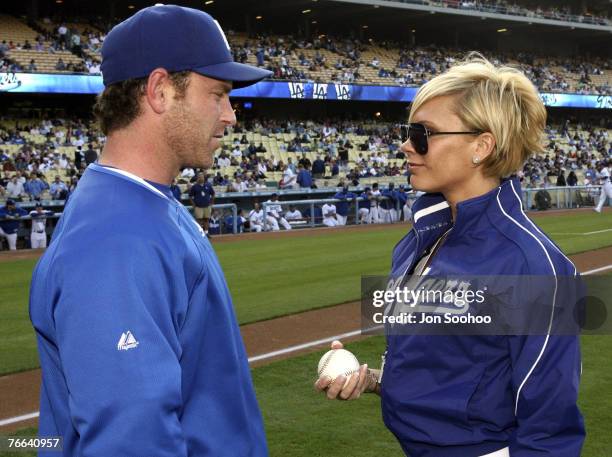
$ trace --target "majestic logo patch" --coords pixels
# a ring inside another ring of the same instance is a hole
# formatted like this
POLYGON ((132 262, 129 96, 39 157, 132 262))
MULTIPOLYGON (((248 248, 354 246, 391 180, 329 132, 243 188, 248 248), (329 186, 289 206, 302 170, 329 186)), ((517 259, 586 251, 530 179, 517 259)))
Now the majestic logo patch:
POLYGON ((117 345, 117 350, 127 350, 138 347, 139 343, 132 334, 130 330, 122 334, 117 345))

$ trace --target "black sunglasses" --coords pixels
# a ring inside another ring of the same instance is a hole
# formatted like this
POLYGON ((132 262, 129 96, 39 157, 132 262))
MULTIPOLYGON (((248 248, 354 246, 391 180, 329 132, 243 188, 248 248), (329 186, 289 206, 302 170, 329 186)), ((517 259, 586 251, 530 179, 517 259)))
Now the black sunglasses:
POLYGON ((476 131, 467 131, 455 132, 457 131, 449 132, 450 131, 435 132, 429 129, 425 125, 418 123, 412 123, 408 124, 400 124, 400 135, 402 143, 406 142, 409 138, 416 152, 421 155, 427 154, 428 150, 428 137, 438 135, 478 135, 484 132, 476 131))

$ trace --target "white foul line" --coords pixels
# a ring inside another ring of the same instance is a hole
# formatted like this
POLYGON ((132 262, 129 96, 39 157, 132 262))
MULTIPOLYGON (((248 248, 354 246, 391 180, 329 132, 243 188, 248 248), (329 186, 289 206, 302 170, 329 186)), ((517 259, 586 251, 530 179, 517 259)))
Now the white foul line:
POLYGON ((361 329, 317 340, 298 345, 292 346, 282 349, 247 358, 249 363, 253 363, 259 361, 264 360, 289 353, 294 352, 337 340, 356 336, 361 334, 361 329))
MULTIPOLYGON (((248 362, 251 363, 306 349, 336 340, 361 335, 361 329, 357 330, 321 339, 308 342, 303 344, 292 346, 282 349, 254 356, 248 358, 248 362)), ((0 420, 0 427, 27 420, 39 417, 39 411, 28 414, 0 420)), ((612 264, 611 264, 584 272, 580 274, 584 276, 611 269, 612 269, 612 264)), ((381 327, 381 326, 370 329, 372 330, 377 329, 381 327)))
POLYGON ((0 427, 14 423, 36 418, 40 416, 38 411, 35 412, 31 413, 6 419, 4 420, 0 420, 0 427))
POLYGON ((550 235, 592 235, 612 231, 612 229, 605 229, 601 230, 588 232, 560 232, 550 233, 550 235))
POLYGON ((587 271, 583 273, 580 274, 584 276, 586 275, 589 275, 603 271, 607 270, 612 269, 612 264, 610 264, 605 266, 587 271))
POLYGON ((589 232, 584 233, 584 235, 588 235, 602 233, 612 231, 612 229, 603 229, 605 230, 601 230, 589 232))

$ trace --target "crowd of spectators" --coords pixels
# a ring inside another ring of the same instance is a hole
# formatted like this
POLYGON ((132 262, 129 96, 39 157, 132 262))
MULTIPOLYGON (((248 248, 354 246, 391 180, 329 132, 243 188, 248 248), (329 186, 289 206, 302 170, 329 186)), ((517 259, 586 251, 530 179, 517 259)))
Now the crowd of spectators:
POLYGON ((612 25, 609 14, 598 13, 592 14, 587 13, 581 14, 574 12, 569 4, 551 6, 547 7, 539 5, 534 7, 524 6, 504 0, 398 0, 407 3, 416 3, 454 8, 467 10, 471 10, 535 18, 539 18, 602 25, 612 25))
MULTIPOLYGON (((407 47, 405 43, 386 41, 376 42, 370 39, 366 43, 356 39, 336 38, 326 35, 321 35, 310 40, 300 39, 290 36, 259 36, 241 41, 234 39, 232 43, 236 61, 245 62, 254 55, 257 65, 272 70, 274 79, 317 82, 356 83, 366 83, 362 76, 364 67, 376 68, 378 78, 389 79, 388 85, 420 86, 436 75, 443 72, 468 53, 469 49, 451 48, 432 45, 407 47), (385 66, 377 56, 365 61, 361 58, 365 50, 381 48, 397 55, 396 61, 385 66), (331 77, 324 81, 319 72, 324 69, 332 70, 331 77), (331 62, 320 50, 331 51, 337 57, 331 62), (314 57, 307 58, 303 50, 314 50, 314 57)), ((602 83, 591 80, 593 75, 604 75, 606 70, 612 70, 612 63, 608 60, 595 57, 587 61, 578 57, 561 59, 537 56, 525 53, 498 53, 484 52, 485 56, 497 63, 505 63, 517 66, 523 70, 541 91, 572 92, 582 94, 612 94, 612 87, 608 80, 602 83)))
MULTIPOLYGON (((268 229, 275 230, 308 223, 313 217, 320 223, 330 226, 344 225, 347 216, 352 217, 356 209, 348 210, 347 202, 359 196, 367 200, 357 202, 359 218, 355 223, 373 223, 400 220, 402 213, 394 213, 393 199, 389 195, 404 198, 402 205, 406 203, 408 188, 390 184, 379 189, 376 183, 370 188, 368 183, 394 176, 400 177, 399 182, 406 183, 407 168, 404 155, 399 149, 400 141, 396 124, 390 123, 327 118, 323 123, 306 120, 257 118, 237 125, 216 155, 213 168, 207 171, 204 179, 214 186, 216 193, 257 192, 267 195, 279 189, 310 189, 318 186, 334 190, 334 198, 343 198, 347 201, 317 207, 315 214, 300 214, 297 208, 283 208, 277 219, 268 221, 268 229), (247 139, 248 133, 257 133, 263 137, 274 138, 286 159, 285 163, 267 151, 263 141, 256 143, 247 139), (390 203, 381 200, 371 207, 372 195, 391 198, 390 203), (283 176, 278 182, 271 180, 272 173, 283 176), (354 195, 348 191, 349 187, 363 189, 354 195), (373 178, 363 184, 363 178, 373 178)), ((8 203, 25 201, 67 200, 78 184, 79 179, 87 166, 96 160, 105 140, 92 122, 78 119, 55 119, 39 121, 0 122, 0 198, 8 203)), ((531 157, 519 174, 524 187, 539 188, 597 184, 596 167, 601 160, 612 158, 612 122, 600 119, 599 124, 568 121, 546 128, 547 140, 546 153, 531 157)), ((185 168, 171 185, 176 197, 186 202, 201 170, 185 168)), ((227 233, 233 230, 234 217, 229 211, 213 210, 210 222, 210 234, 227 233)), ((247 230, 251 224, 262 224, 261 208, 253 214, 246 215, 240 210, 236 219, 238 231, 247 230)))
MULTIPOLYGON (((237 125, 216 154, 213 167, 208 173, 211 183, 221 191, 230 192, 258 191, 271 187, 283 189, 312 188, 316 186, 332 187, 341 182, 357 186, 363 178, 403 176, 407 173, 404 153, 399 150, 400 140, 397 126, 391 123, 329 119, 323 122, 308 120, 278 120, 259 118, 237 125), (268 151, 262 142, 256 143, 247 139, 247 132, 255 132, 264 137, 275 137, 278 150, 285 157, 285 161, 268 151), (272 179, 272 174, 283 177, 279 180, 272 179)), ((46 190, 53 199, 63 200, 73 190, 87 165, 95 161, 105 139, 90 121, 57 119, 25 123, 19 123, 13 128, 0 128, 0 196, 18 200, 27 195, 30 200, 38 200, 46 190), (4 149, 4 145, 19 145, 11 155, 4 149), (36 142, 27 138, 39 138, 36 142)), ((526 164, 521 175, 530 187, 540 187, 551 183, 551 176, 572 185, 593 183, 592 174, 598 160, 612 157, 612 139, 607 128, 568 122, 547 128, 548 142, 545 154, 531 158, 526 164)), ((188 187, 195 181, 198 171, 187 167, 177 178, 177 182, 188 187)))
POLYGON ((64 70, 76 72, 94 74, 100 74, 100 52, 106 33, 92 26, 88 26, 82 29, 73 25, 71 26, 64 22, 54 23, 50 18, 46 17, 39 23, 30 23, 29 25, 36 30, 39 34, 37 38, 42 43, 46 42, 50 43, 49 52, 59 49, 69 51, 83 59, 80 69, 69 69, 68 66, 58 60, 55 70, 62 71, 64 70))
MULTIPOLYGON (((377 78, 389 79, 388 85, 418 86, 445 70, 455 61, 464 57, 469 50, 436 46, 408 46, 404 43, 386 41, 362 40, 352 38, 321 35, 306 39, 295 36, 259 35, 247 39, 239 38, 230 31, 228 35, 236 62, 246 62, 251 56, 257 65, 271 70, 273 79, 300 81, 347 83, 369 83, 363 76, 363 69, 369 67, 376 69, 377 78), (363 53, 382 48, 396 55, 395 62, 383 64, 379 55, 364 60, 363 53), (330 70, 327 76, 323 77, 321 70, 330 70)), ((0 70, 15 72, 24 71, 33 72, 40 71, 34 59, 27 66, 10 59, 10 50, 15 49, 32 49, 53 53, 59 50, 68 50, 82 59, 80 63, 66 63, 59 57, 55 67, 57 71, 76 72, 94 74, 100 74, 100 50, 105 37, 103 25, 80 28, 67 26, 65 22, 53 22, 47 18, 42 23, 29 24, 39 33, 34 43, 17 43, 3 41, 0 45, 0 70)), ((483 53, 495 62, 508 63, 519 66, 541 91, 612 95, 612 87, 609 80, 594 80, 593 76, 605 75, 605 71, 612 71, 612 65, 609 59, 572 57, 560 59, 523 53, 483 53)), ((504 6, 511 9, 515 7, 501 1, 445 2, 450 6, 465 8, 490 8, 504 6)), ((550 9, 546 14, 553 14, 561 9, 550 9)), ((515 13, 524 9, 517 7, 515 13)))

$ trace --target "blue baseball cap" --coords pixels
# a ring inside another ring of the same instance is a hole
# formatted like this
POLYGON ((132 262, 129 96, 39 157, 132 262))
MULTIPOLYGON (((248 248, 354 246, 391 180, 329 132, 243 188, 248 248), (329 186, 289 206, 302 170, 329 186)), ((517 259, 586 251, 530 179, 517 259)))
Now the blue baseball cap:
POLYGON ((234 88, 245 87, 271 75, 273 72, 252 66, 234 62, 228 41, 218 22, 208 14, 199 10, 173 5, 155 5, 141 10, 129 18, 115 26, 109 33, 103 43, 101 69, 105 86, 126 80, 146 77, 156 68, 163 68, 170 72, 192 71, 208 77, 233 82, 234 88))

